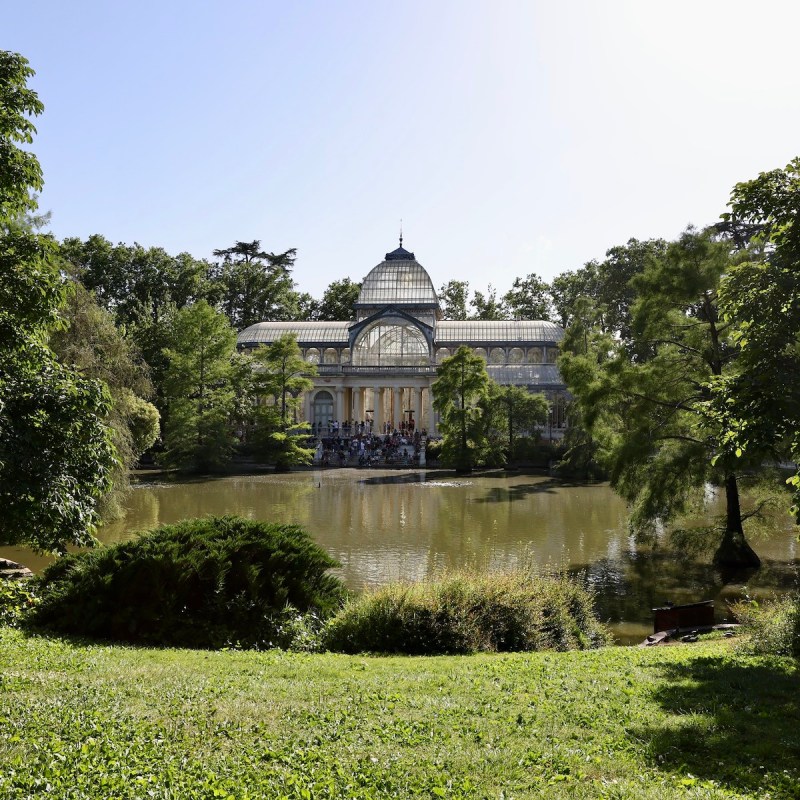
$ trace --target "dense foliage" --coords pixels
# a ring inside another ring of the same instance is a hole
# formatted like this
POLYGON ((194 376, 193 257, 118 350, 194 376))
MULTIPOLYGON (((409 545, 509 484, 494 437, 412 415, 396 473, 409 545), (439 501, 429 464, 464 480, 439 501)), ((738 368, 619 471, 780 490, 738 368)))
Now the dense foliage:
POLYGON ((254 411, 253 449, 259 458, 275 464, 277 471, 286 471, 294 465, 311 463, 314 450, 305 445, 310 426, 302 421, 302 393, 314 388, 310 376, 316 375, 316 367, 304 361, 294 334, 285 334, 270 345, 258 347, 252 357, 255 367, 255 390, 260 400, 254 411))
POLYGON ((235 350, 236 334, 224 316, 203 300, 177 313, 172 346, 166 353, 169 363, 165 383, 168 414, 165 425, 165 450, 162 461, 168 466, 191 472, 211 472, 220 470, 230 461, 235 443, 232 420, 236 406, 237 359, 235 350))
POLYGON ((103 384, 59 363, 49 344, 49 335, 58 325, 64 290, 51 238, 32 231, 24 215, 36 207, 32 193, 41 187, 41 173, 36 156, 17 147, 17 143, 30 143, 35 129, 29 118, 43 109, 35 93, 25 87, 32 73, 23 57, 0 50, 0 508, 0 543, 26 543, 43 550, 63 551, 68 544, 90 544, 98 514, 98 501, 110 486, 110 472, 114 463, 114 452, 104 420, 110 407, 108 394, 103 384))
POLYGON ((330 612, 343 596, 341 582, 327 573, 338 564, 315 544, 305 531, 296 526, 261 523, 233 517, 192 520, 161 527, 132 541, 62 558, 42 573, 40 590, 41 600, 33 615, 34 624, 66 633, 131 642, 197 647, 219 647, 233 644, 264 647, 279 643, 287 605, 302 611, 330 612))
POLYGON ((741 623, 746 634, 745 649, 753 653, 783 656, 791 656, 800 660, 800 595, 795 592, 779 599, 775 599, 761 602, 754 599, 749 599, 734 604, 732 609, 737 621, 741 623))
POLYGON ((482 403, 488 396, 489 380, 484 359, 474 354, 468 346, 461 346, 452 357, 445 358, 437 370, 437 378, 432 387, 434 408, 440 413, 439 428, 443 437, 442 461, 460 472, 470 472, 481 459, 488 445, 482 417, 484 413, 482 403))
POLYGON ((412 655, 459 654, 483 651, 501 652, 581 649, 610 644, 610 634, 594 615, 591 596, 580 586, 561 576, 539 576, 520 571, 515 573, 454 574, 434 582, 390 585, 370 591, 350 600, 325 628, 324 639, 328 649, 350 653, 365 652, 400 653, 412 655))
POLYGON ((631 524, 639 531, 648 532, 682 512, 707 482, 724 486, 727 500, 726 520, 714 558, 718 564, 729 566, 758 566, 759 560, 744 538, 737 479, 742 468, 758 468, 760 453, 754 452, 747 463, 726 457, 720 448, 726 432, 708 412, 711 382, 732 372, 737 354, 731 340, 730 323, 720 318, 717 296, 720 280, 730 264, 729 247, 706 232, 687 231, 679 240, 670 244, 660 258, 651 258, 631 283, 636 298, 630 308, 629 339, 616 338, 584 320, 575 320, 567 332, 559 362, 564 379, 576 399, 579 412, 598 447, 597 456, 609 472, 613 487, 632 504, 631 524))

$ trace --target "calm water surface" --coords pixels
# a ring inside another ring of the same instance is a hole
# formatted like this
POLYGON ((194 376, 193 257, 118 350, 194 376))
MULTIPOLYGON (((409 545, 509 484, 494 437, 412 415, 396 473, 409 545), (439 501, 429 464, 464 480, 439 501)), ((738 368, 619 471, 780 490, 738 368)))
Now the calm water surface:
MULTIPOLYGON (((770 534, 752 541, 765 566, 753 576, 722 576, 704 559, 686 559, 673 552, 643 547, 627 533, 625 505, 607 485, 570 485, 544 477, 523 474, 457 477, 445 473, 342 469, 277 475, 240 476, 181 483, 159 483, 145 480, 132 492, 127 518, 102 529, 101 538, 107 542, 120 541, 159 524, 212 514, 237 514, 251 518, 300 524, 342 564, 340 575, 351 588, 430 577, 444 569, 471 566, 483 569, 502 569, 531 561, 572 571, 596 589, 599 614, 611 624, 620 642, 640 641, 652 628, 651 608, 668 600, 678 603, 715 598, 718 619, 725 618, 725 601, 740 596, 746 579, 750 593, 780 592, 794 585, 798 558, 796 532, 787 515, 778 516, 770 534)), ((37 561, 21 550, 4 550, 1 554, 38 567, 37 561)))

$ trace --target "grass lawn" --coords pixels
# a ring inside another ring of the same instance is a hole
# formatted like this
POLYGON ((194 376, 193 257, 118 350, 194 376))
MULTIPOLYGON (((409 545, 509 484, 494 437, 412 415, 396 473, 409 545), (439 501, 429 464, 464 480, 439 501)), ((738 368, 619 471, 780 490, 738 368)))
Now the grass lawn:
POLYGON ((137 649, 26 636, 12 629, 0 629, 0 798, 250 798, 405 797, 800 798, 800 684, 795 663, 785 659, 748 657, 734 653, 728 640, 653 649, 613 648, 593 652, 417 658, 137 649))

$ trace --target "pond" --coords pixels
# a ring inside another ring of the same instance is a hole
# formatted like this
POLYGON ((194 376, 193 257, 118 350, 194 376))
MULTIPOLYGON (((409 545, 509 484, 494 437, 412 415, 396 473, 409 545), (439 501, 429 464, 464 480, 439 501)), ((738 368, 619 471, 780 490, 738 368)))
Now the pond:
MULTIPOLYGON (((130 496, 127 518, 102 528, 101 538, 108 543, 130 538, 137 531, 189 517, 232 514, 270 521, 297 523, 306 528, 318 543, 342 564, 339 574, 352 589, 399 580, 419 580, 453 568, 501 569, 529 563, 575 573, 595 589, 600 616, 611 624, 619 643, 640 642, 652 629, 652 608, 669 600, 676 603, 715 599, 718 622, 726 617, 726 601, 740 597, 745 589, 753 595, 784 591, 795 585, 799 555, 796 529, 786 514, 777 515, 767 535, 750 538, 764 565, 754 576, 721 576, 705 558, 687 558, 667 549, 645 547, 627 533, 625 503, 605 484, 570 484, 538 475, 504 473, 459 477, 446 472, 340 469, 297 472, 283 475, 263 474, 169 483, 144 475, 130 496)), ((4 548, 0 554, 38 568, 45 563, 20 549, 4 548)))

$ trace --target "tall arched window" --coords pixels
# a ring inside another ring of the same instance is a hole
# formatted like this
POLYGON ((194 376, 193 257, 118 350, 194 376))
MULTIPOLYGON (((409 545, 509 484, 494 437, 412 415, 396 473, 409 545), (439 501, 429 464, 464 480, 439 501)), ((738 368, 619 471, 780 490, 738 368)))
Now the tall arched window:
POLYGON ((314 398, 312 405, 312 422, 315 426, 315 430, 319 428, 326 429, 333 417, 334 402, 333 397, 330 392, 323 390, 318 392, 314 398))
POLYGON ((430 364, 430 357, 428 344, 422 331, 414 325, 404 320, 385 318, 371 325, 360 334, 353 347, 352 358, 353 364, 359 366, 417 366, 430 364))

